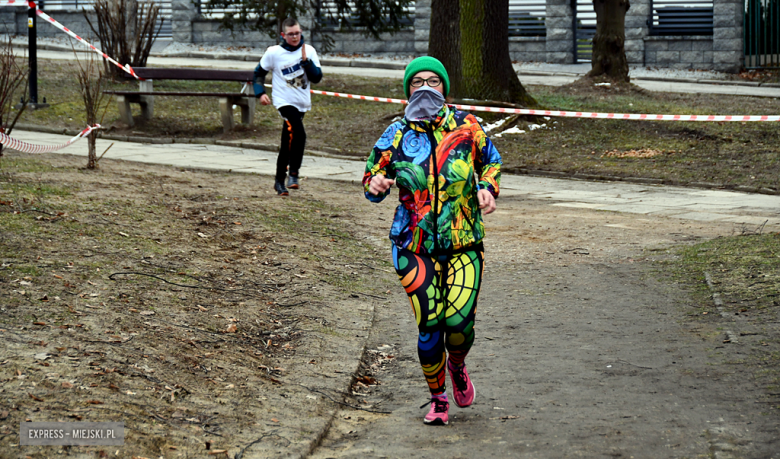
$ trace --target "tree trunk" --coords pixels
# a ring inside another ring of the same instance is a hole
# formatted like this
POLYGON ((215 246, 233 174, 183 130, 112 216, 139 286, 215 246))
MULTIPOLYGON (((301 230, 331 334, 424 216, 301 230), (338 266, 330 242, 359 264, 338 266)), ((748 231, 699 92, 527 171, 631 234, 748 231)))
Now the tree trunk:
POLYGON ((528 106, 537 106, 536 102, 526 91, 514 71, 509 54, 508 27, 508 0, 432 0, 431 9, 431 25, 429 43, 429 54, 442 62, 447 70, 450 78, 450 96, 461 99, 496 100, 528 106))
POLYGON ((87 168, 93 170, 98 168, 98 162, 96 154, 96 141, 97 133, 98 132, 94 131, 89 134, 87 138, 88 142, 88 159, 87 168))
POLYGON ((625 52, 625 17, 630 5, 628 0, 593 0, 594 9, 597 17, 597 24, 596 33, 593 39, 592 58, 592 68, 587 77, 605 76, 613 80, 621 82, 629 82, 629 70, 625 52))

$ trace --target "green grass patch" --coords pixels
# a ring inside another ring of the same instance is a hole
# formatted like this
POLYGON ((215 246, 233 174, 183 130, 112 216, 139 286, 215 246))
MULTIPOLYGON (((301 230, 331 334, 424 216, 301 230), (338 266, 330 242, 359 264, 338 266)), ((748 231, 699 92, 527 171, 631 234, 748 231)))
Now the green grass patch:
POLYGON ((701 302, 710 307, 712 293, 717 293, 721 295, 724 307, 732 311, 753 314, 762 320, 775 320, 780 306, 780 233, 769 233, 722 237, 681 249, 678 261, 672 263, 673 271, 682 279, 689 279, 698 295, 701 302), (709 275, 716 292, 711 292, 704 278, 709 275))

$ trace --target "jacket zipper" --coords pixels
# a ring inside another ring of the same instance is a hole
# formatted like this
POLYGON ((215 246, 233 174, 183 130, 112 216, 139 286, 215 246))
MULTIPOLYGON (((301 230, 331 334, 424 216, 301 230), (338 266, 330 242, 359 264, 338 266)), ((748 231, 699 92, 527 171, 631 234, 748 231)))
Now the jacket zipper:
POLYGON ((434 254, 438 252, 438 216, 439 209, 437 209, 439 188, 438 181, 439 172, 438 167, 438 161, 436 155, 435 137, 433 134, 433 130, 426 130, 426 133, 429 137, 432 146, 431 159, 434 172, 434 194, 431 198, 433 205, 434 218, 433 227, 434 232, 433 237, 434 244, 433 249, 434 254))

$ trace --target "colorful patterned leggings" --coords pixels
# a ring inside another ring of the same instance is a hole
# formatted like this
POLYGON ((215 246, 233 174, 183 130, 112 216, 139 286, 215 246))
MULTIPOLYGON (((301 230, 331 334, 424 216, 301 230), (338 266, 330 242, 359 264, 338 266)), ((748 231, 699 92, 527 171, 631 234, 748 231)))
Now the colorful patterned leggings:
POLYGON ((445 380, 446 349, 453 364, 458 365, 462 364, 474 341, 474 322, 483 269, 484 250, 480 247, 476 250, 440 257, 420 256, 406 249, 393 247, 393 260, 396 271, 408 295, 419 328, 418 353, 424 374, 432 394, 437 395, 446 391, 445 380))

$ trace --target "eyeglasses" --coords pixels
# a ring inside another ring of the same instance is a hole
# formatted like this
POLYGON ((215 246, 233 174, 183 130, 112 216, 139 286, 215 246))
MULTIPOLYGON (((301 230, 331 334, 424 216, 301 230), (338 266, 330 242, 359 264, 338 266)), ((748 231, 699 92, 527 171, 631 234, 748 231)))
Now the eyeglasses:
POLYGON ((301 32, 291 32, 287 33, 284 33, 285 36, 292 37, 292 38, 297 37, 301 35, 301 32))
POLYGON ((434 76, 436 77, 431 77, 427 79, 419 78, 413 78, 411 82, 411 86, 417 88, 422 87, 426 82, 429 87, 438 87, 441 83, 441 78, 434 76))

